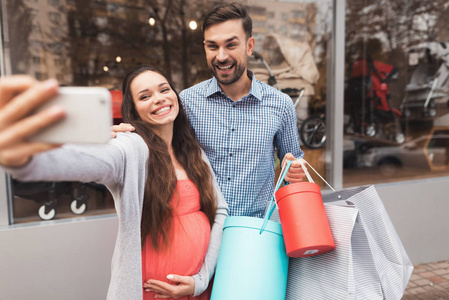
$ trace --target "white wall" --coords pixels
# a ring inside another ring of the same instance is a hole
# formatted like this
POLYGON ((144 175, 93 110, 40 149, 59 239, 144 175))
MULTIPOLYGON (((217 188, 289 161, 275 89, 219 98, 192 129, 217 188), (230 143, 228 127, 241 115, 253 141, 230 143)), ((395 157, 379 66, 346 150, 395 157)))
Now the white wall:
MULTIPOLYGON (((12 226, 0 227, 0 300, 13 300, 34 299, 38 300, 105 299, 110 276, 110 264, 117 231, 117 217, 113 215, 96 217, 82 218, 12 226)), ((376 185, 377 190, 413 263, 417 264, 449 259, 449 177, 391 184, 376 185)))
POLYGON ((44 222, 18 226, 0 227, 0 300, 22 300, 26 299, 45 300, 76 300, 91 300, 105 299, 110 277, 110 265, 117 232, 117 217, 113 215, 106 216, 44 222))
POLYGON ((424 180, 414 181, 392 184, 387 184, 375 185, 380 196, 408 254, 413 264, 417 264, 445 260, 449 259, 449 177, 443 177, 424 180))

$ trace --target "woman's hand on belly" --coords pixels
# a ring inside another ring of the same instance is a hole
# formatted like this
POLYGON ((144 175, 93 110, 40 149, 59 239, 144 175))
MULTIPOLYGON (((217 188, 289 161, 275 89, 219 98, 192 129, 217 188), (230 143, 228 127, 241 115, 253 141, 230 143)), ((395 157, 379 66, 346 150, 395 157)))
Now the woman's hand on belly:
POLYGON ((145 292, 155 292, 157 293, 154 298, 177 298, 185 296, 190 296, 194 294, 195 284, 194 278, 191 276, 183 276, 171 274, 166 277, 173 283, 168 283, 163 281, 150 279, 146 281, 143 285, 145 292))

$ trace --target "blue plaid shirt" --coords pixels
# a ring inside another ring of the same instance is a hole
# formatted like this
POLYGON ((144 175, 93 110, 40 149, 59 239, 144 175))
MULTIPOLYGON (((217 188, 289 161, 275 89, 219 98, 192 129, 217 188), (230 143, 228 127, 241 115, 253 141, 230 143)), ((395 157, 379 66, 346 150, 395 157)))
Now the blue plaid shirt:
POLYGON ((253 79, 249 94, 235 102, 224 94, 215 78, 209 79, 181 92, 180 96, 188 117, 189 121, 195 132, 196 136, 210 161, 218 182, 230 209, 230 215, 244 216, 263 217, 267 201, 271 199, 274 188, 275 162, 275 146, 278 151, 278 157, 283 158, 285 154, 290 152, 297 158, 303 157, 303 153, 300 148, 297 127, 296 114, 292 100, 289 96, 255 79, 253 73, 248 70, 248 76, 253 79))

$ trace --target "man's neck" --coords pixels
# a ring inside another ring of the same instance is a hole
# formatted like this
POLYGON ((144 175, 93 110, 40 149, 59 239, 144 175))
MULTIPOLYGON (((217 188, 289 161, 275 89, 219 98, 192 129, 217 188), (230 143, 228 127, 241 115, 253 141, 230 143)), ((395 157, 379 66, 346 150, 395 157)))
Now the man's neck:
POLYGON ((252 81, 253 80, 248 77, 248 74, 246 70, 245 72, 238 81, 229 85, 225 85, 219 84, 223 92, 230 98, 234 101, 237 101, 243 97, 249 94, 251 87, 252 81))

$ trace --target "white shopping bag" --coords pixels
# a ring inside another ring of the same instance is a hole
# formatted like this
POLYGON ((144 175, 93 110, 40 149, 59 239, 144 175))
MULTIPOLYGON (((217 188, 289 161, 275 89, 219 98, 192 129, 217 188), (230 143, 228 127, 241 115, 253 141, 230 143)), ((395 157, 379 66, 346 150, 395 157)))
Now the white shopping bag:
MULTIPOLYGON (((338 191, 322 195, 324 204, 336 247, 334 251, 314 257, 300 258, 290 258, 287 282, 287 289, 286 300, 313 299, 401 299, 413 271, 413 266, 376 191, 374 186, 363 186, 355 188, 338 191)), ((270 220, 279 222, 279 217, 276 209, 270 220)))
POLYGON ((379 196, 374 186, 372 185, 338 191, 323 196, 324 203, 332 204, 344 200, 352 204, 359 210, 360 222, 367 238, 374 262, 375 268, 381 284, 384 299, 401 299, 412 274, 413 270, 413 265, 410 260, 379 196))
MULTIPOLYGON (((307 299, 383 299, 380 285, 380 281, 375 271, 374 263, 366 236, 361 228, 358 210, 354 208, 335 205, 325 205, 326 213, 328 217, 336 247, 334 251, 319 256, 304 258, 289 258, 289 271, 287 281, 287 290, 286 299, 292 300, 307 299), (353 247, 358 249, 353 251, 353 247), (357 277, 359 281, 356 285, 357 277), (363 282, 360 281, 363 277, 363 282)), ((276 215, 271 219, 276 221, 276 215)))

